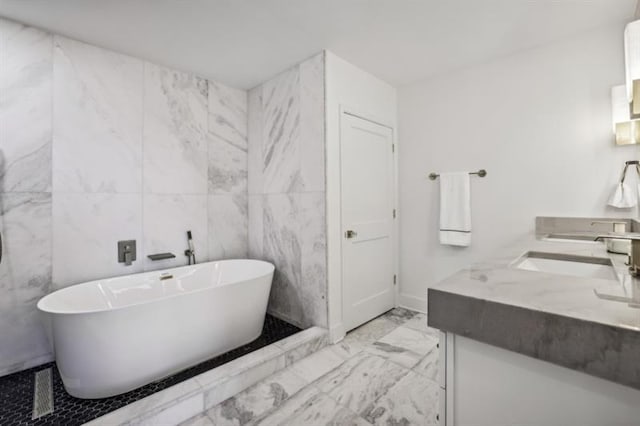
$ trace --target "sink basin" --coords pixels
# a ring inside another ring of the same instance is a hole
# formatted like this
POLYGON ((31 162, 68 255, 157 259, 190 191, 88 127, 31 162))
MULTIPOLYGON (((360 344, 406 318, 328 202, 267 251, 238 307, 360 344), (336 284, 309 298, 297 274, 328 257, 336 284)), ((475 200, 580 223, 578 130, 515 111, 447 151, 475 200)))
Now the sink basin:
POLYGON ((550 234, 543 238, 543 240, 558 242, 584 243, 593 244, 599 244, 601 242, 595 241, 595 237, 591 235, 561 234, 550 234))
POLYGON ((618 279, 610 259, 606 258, 594 257, 529 251, 515 261, 511 266, 518 269, 550 273, 562 275, 613 280, 617 281, 618 279))

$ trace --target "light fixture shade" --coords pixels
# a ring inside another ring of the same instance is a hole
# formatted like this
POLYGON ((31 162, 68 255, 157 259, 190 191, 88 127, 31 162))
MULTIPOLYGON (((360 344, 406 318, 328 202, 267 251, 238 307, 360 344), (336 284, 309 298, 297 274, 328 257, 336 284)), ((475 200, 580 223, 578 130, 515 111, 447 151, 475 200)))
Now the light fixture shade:
POLYGON ((615 135, 617 124, 630 121, 629 102, 627 96, 626 85, 620 85, 612 88, 611 90, 612 112, 612 130, 615 135))
POLYGON ((638 20, 627 24, 624 34, 625 56, 626 88, 628 101, 630 104, 633 100, 633 82, 636 80, 640 80, 640 20, 638 20))

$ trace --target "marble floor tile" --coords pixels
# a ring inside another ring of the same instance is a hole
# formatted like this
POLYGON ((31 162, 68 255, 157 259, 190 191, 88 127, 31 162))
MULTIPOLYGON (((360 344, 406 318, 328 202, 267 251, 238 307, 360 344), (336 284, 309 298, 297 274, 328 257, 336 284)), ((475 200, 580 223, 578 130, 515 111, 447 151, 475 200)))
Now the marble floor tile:
POLYGON ((439 339, 439 330, 429 327, 427 323, 427 314, 417 313, 414 317, 403 324, 406 327, 414 329, 425 332, 439 339))
POLYGON ((338 402, 355 412, 360 412, 379 398, 387 393, 409 370, 381 357, 362 352, 344 363, 338 368, 323 377, 316 382, 317 387, 338 402))
POLYGON ((398 327, 397 322, 381 317, 353 331, 361 340, 350 338, 316 352, 274 375, 241 392, 186 423, 182 426, 237 425, 333 425, 337 426, 354 425, 435 425, 438 407, 439 389, 436 379, 439 353, 436 339, 427 332, 403 326, 398 327))
POLYGON ((410 371, 389 389, 387 393, 382 395, 373 403, 367 406, 358 413, 369 422, 378 425, 434 425, 438 423, 436 418, 438 407, 439 388, 437 384, 414 372, 410 371))
POLYGON ((364 349, 367 353, 385 358, 393 362, 409 369, 416 367, 423 357, 419 354, 404 348, 381 342, 375 342, 365 346, 364 349))
POLYGON ((339 354, 331 347, 327 347, 297 362, 290 367, 298 376, 303 378, 309 383, 313 382, 338 367, 345 362, 345 358, 339 354))
POLYGON ((439 348, 435 344, 424 357, 420 361, 413 369, 413 370, 422 375, 433 381, 437 381, 438 370, 439 362, 439 348))
POLYGON ((375 343, 386 344, 395 347, 401 348, 421 355, 426 355, 432 347, 437 345, 437 340, 431 336, 424 332, 402 326, 397 328, 380 339, 375 343))
POLYGON ((346 360, 347 360, 360 353, 364 349, 365 345, 355 340, 348 340, 344 339, 336 344, 330 346, 329 349, 337 354, 346 360))
POLYGON ((216 426, 236 426, 249 424, 273 411, 279 407, 293 395, 307 385, 306 381, 298 376, 290 369, 285 369, 221 403, 209 410, 207 414, 216 426))
POLYGON ((178 426, 215 426, 215 425, 211 419, 206 415, 202 414, 187 420, 179 424, 181 425, 178 426))
POLYGON ((385 314, 384 313, 384 317, 394 322, 399 325, 402 325, 413 318, 420 313, 406 309, 406 308, 399 307, 393 309, 385 314))
POLYGON ((382 316, 372 320, 367 323, 348 333, 347 334, 344 340, 347 342, 351 342, 356 341, 362 343, 373 343, 399 326, 396 323, 382 316))
POLYGON ((427 315, 422 313, 416 313, 413 317, 407 320, 403 325, 407 327, 423 331, 428 328, 427 323, 427 315))
POLYGON ((327 395, 312 387, 308 387, 289 400, 282 408, 271 415, 266 417, 257 423, 262 426, 279 425, 303 426, 330 425, 340 426, 361 425, 369 424, 361 418, 355 413, 341 405, 327 395))

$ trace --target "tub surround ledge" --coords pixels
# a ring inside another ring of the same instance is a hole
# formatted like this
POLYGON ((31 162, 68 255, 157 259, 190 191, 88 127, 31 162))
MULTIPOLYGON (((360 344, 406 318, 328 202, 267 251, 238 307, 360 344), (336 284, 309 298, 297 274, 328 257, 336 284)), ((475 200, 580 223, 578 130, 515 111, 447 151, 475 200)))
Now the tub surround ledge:
POLYGON ((288 358, 308 355, 328 345, 327 330, 319 327, 312 327, 204 373, 91 421, 86 425, 93 426, 111 424, 139 425, 148 424, 177 424, 191 418, 249 387, 263 379, 285 368, 288 358))
POLYGON ((529 237, 504 249, 493 259, 475 264, 442 281, 428 291, 428 326, 435 328, 621 384, 640 390, 640 311, 624 304, 600 299, 594 293, 594 289, 620 291, 622 284, 616 281, 569 276, 516 269, 511 266, 512 262, 527 251, 535 251, 610 258, 619 277, 628 285, 638 283, 626 273, 625 256, 607 253, 603 244, 572 242, 557 242, 529 237))

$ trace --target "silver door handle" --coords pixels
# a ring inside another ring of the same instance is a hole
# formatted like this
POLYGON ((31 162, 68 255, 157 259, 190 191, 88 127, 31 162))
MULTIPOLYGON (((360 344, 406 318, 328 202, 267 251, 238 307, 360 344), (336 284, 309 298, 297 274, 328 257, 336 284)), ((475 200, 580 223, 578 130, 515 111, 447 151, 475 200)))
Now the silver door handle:
POLYGON ((345 238, 349 239, 357 237, 357 232, 356 232, 352 230, 347 230, 345 233, 345 238))

